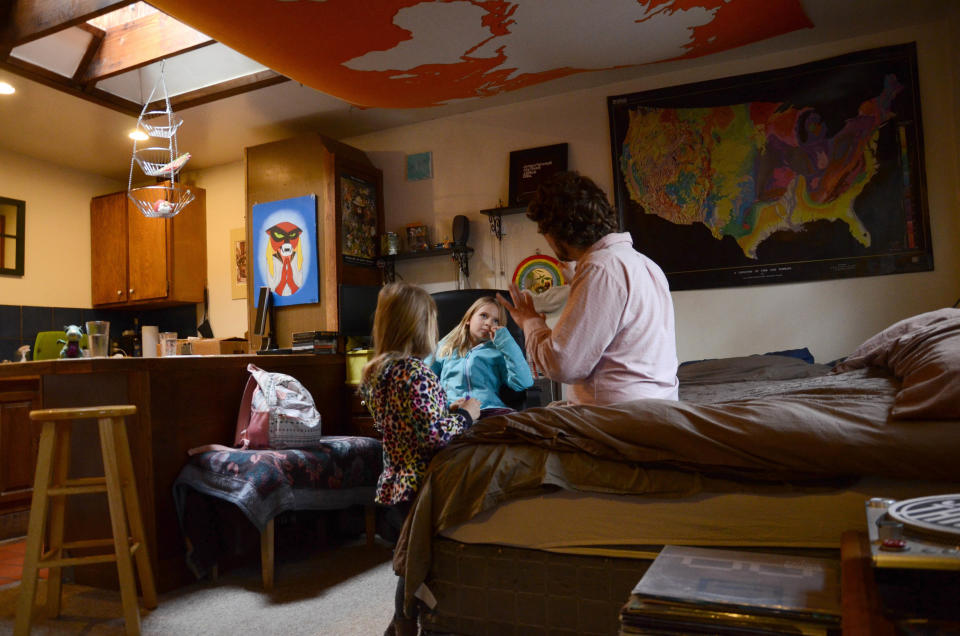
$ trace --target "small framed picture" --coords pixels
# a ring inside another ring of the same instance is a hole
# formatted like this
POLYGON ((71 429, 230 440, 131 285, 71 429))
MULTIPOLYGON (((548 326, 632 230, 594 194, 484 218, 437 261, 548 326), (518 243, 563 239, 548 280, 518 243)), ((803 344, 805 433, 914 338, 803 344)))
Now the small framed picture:
POLYGON ((508 198, 510 206, 517 206, 526 205, 536 192, 538 187, 553 175, 567 170, 568 150, 566 142, 558 144, 509 152, 509 189, 508 198))
POLYGON ((432 170, 432 152, 420 152, 422 153, 411 154, 406 156, 406 180, 411 181, 430 179, 433 177, 432 170))
POLYGON ((428 227, 423 224, 411 224, 406 227, 407 241, 407 249, 412 252, 419 251, 424 251, 429 249, 429 244, 428 227))
POLYGON ((247 295, 247 253, 246 232, 245 228, 235 228, 230 231, 231 261, 231 281, 232 299, 244 299, 247 295))

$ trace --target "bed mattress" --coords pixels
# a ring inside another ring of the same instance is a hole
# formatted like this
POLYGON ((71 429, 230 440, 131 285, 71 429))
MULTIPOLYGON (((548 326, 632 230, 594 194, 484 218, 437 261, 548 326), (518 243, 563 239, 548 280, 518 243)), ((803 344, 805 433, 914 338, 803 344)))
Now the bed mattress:
POLYGON ((960 492, 960 483, 928 482, 865 478, 846 488, 781 488, 764 492, 702 493, 686 498, 667 498, 561 491, 512 500, 481 513, 469 521, 443 530, 440 535, 464 543, 482 543, 566 553, 621 557, 652 558, 662 545, 839 548, 841 535, 848 530, 865 531, 865 503, 871 496, 901 499, 948 492, 960 492))

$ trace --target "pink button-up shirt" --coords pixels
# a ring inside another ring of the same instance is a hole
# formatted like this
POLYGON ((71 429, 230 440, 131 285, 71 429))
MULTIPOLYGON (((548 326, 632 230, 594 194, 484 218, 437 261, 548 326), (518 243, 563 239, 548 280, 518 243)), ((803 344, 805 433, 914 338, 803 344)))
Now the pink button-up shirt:
POLYGON ((666 277, 657 264, 634 249, 629 233, 613 233, 605 236, 590 247, 578 261, 568 300, 552 331, 541 318, 526 320, 524 327, 527 356, 550 379, 571 385, 568 397, 572 402, 584 404, 607 404, 643 398, 678 399, 676 342, 673 306, 666 277))

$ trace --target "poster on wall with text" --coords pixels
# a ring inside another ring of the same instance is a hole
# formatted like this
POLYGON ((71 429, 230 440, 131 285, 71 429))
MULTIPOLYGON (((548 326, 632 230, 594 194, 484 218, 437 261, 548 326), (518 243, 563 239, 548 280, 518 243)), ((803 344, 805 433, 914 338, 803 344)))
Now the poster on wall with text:
POLYGON ((316 195, 298 197, 252 205, 252 234, 253 248, 250 254, 250 261, 253 265, 254 289, 267 285, 273 293, 274 306, 280 306, 315 303, 319 302, 319 273, 317 253, 316 195))
POLYGON ((863 51, 783 69, 608 98, 612 146, 615 202, 624 230, 631 232, 635 248, 657 262, 667 275, 672 290, 678 290, 829 279, 933 270, 933 258, 926 193, 915 44, 908 44, 863 51))

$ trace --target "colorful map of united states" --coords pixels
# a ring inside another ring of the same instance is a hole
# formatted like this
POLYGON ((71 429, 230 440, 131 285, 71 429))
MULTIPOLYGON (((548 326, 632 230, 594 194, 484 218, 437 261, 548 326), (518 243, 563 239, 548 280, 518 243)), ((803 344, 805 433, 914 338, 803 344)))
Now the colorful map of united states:
POLYGON ((844 221, 854 239, 867 248, 871 243, 870 233, 855 213, 854 201, 877 172, 876 146, 879 128, 896 115, 891 101, 902 88, 895 76, 887 75, 877 97, 864 101, 839 130, 830 136, 819 112, 813 107, 794 107, 783 103, 753 102, 706 108, 634 108, 629 113, 629 124, 620 153, 620 171, 630 198, 649 213, 679 225, 704 224, 718 241, 727 235, 734 238, 746 256, 756 260, 758 246, 777 231, 802 232, 805 225, 819 220, 844 221))

